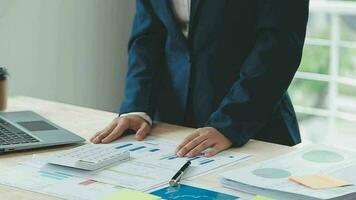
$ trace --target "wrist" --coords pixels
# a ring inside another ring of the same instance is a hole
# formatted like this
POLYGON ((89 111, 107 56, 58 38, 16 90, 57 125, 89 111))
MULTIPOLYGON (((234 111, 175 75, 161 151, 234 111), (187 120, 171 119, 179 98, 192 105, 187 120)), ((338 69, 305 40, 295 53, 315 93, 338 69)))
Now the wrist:
POLYGON ((146 122, 148 123, 148 125, 152 126, 153 123, 151 117, 144 112, 131 112, 129 113, 124 113, 119 115, 119 117, 123 117, 134 116, 140 117, 142 119, 146 122))

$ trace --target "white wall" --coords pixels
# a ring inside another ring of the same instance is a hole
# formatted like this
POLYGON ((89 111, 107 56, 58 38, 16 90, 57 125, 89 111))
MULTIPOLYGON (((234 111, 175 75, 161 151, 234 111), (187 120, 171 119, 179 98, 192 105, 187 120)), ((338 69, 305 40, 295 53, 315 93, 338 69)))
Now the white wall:
POLYGON ((0 0, 0 66, 6 66, 11 73, 10 82, 10 95, 24 95, 113 111, 117 111, 119 104, 123 98, 124 79, 127 66, 127 44, 130 33, 135 1, 131 0, 0 0))

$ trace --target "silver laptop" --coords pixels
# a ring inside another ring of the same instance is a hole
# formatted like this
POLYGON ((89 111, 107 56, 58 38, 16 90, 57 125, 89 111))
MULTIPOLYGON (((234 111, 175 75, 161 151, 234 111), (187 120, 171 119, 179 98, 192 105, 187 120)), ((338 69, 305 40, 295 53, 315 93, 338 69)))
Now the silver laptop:
POLYGON ((85 141, 83 138, 62 128, 37 114, 33 112, 29 111, 23 111, 19 112, 0 112, 0 154, 2 153, 21 150, 45 147, 59 145, 78 143, 85 141))

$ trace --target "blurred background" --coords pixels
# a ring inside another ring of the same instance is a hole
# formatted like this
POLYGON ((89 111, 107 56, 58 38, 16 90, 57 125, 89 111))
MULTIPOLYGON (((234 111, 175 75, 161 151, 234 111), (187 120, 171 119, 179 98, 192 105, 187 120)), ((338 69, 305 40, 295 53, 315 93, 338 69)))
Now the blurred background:
POLYGON ((307 37, 303 55, 302 63, 296 76, 289 90, 297 112, 303 139, 315 142, 321 142, 335 144, 335 143, 354 147, 356 140, 356 31, 356 0, 344 1, 346 0, 330 1, 311 0, 307 37))
POLYGON ((123 95, 124 78, 127 66, 127 44, 131 28, 131 23, 135 8, 135 1, 131 0, 0 0, 0 66, 6 66, 10 73, 10 95, 23 95, 112 111, 117 111, 123 95))
MULTIPOLYGON (((135 1, 131 0, 0 0, 0 66, 6 66, 11 73, 9 95, 24 95, 116 112, 123 97, 124 78, 127 66, 127 47, 134 11, 135 1)), ((320 142, 353 146, 356 140, 356 1, 336 0, 311 0, 307 38, 301 66, 289 90, 297 112, 304 141, 320 142)))

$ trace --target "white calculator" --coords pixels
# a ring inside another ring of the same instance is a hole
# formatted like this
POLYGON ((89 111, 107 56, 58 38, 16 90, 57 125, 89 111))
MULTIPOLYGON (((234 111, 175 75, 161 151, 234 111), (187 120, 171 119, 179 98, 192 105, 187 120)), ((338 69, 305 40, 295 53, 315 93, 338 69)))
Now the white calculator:
POLYGON ((130 156, 130 152, 120 150, 111 145, 95 144, 87 144, 76 148, 68 150, 50 157, 48 161, 49 164, 53 164, 58 165, 75 168, 86 170, 91 170, 89 171, 95 170, 111 165, 111 164, 123 162, 129 160, 130 156))

